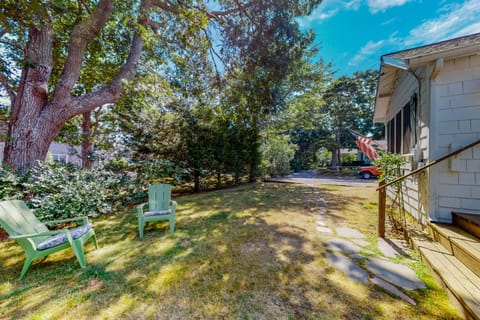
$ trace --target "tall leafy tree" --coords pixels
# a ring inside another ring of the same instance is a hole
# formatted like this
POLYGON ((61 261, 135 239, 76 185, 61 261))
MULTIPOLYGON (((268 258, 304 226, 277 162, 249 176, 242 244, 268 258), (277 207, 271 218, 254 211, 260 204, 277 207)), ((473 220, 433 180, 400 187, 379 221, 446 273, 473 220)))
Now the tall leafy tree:
MULTIPOLYGON (((248 72, 256 70, 255 61, 265 65, 266 69, 251 74, 271 73, 279 77, 283 75, 292 57, 302 52, 294 49, 301 40, 294 31, 292 21, 296 16, 308 14, 321 0, 271 0, 267 1, 249 0, 218 0, 219 10, 208 10, 206 1, 118 0, 55 1, 33 0, 3 0, 0 9, 0 83, 11 99, 8 139, 5 150, 5 160, 15 168, 26 170, 37 161, 45 158, 49 146, 66 122, 74 116, 90 112, 100 106, 118 101, 125 85, 135 77, 137 67, 148 52, 164 55, 170 52, 168 48, 195 46, 197 38, 191 36, 203 31, 208 36, 209 26, 218 29, 223 50, 210 52, 224 62, 225 72, 246 65, 248 72), (90 77, 97 84, 89 90, 81 90, 83 76, 90 77), (103 74, 95 73, 90 70, 102 70, 103 74), (271 46, 270 39, 279 45, 271 46)), ((272 85, 271 89, 262 91, 270 102, 278 100, 272 85)), ((263 76, 259 81, 266 81, 263 76)))
POLYGON ((373 107, 375 96, 375 85, 378 73, 374 71, 356 72, 353 77, 347 76, 343 76, 331 82, 323 96, 325 103, 322 109, 324 116, 324 126, 330 134, 324 139, 324 144, 332 153, 332 159, 331 164, 333 168, 341 164, 340 159, 340 148, 347 146, 353 146, 354 142, 348 130, 355 130, 365 135, 377 130, 372 121, 373 115, 373 107))

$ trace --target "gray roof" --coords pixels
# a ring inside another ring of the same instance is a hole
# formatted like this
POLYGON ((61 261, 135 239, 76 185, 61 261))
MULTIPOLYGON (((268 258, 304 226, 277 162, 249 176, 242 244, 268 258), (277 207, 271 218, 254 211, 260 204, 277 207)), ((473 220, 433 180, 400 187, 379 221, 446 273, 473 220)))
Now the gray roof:
POLYGON ((381 56, 380 75, 378 82, 374 116, 374 122, 385 122, 388 108, 389 108, 391 97, 394 91, 401 73, 426 64, 437 61, 439 59, 444 58, 455 57, 480 52, 480 33, 470 35, 448 40, 414 48, 386 54, 381 56))
POLYGON ((404 59, 408 60, 432 55, 440 53, 446 53, 450 51, 456 50, 472 46, 477 46, 480 42, 480 33, 474 34, 458 38, 443 41, 431 44, 413 48, 391 53, 383 55, 382 57, 386 57, 404 59))

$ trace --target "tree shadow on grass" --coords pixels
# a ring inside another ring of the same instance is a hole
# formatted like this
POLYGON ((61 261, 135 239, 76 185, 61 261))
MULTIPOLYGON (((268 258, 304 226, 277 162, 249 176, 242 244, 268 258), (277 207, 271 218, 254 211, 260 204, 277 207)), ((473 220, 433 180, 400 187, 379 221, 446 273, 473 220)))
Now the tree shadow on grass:
MULTIPOLYGON (((387 317, 378 305, 381 300, 399 302, 372 287, 361 287, 361 294, 349 291, 349 285, 332 276, 336 271, 330 267, 325 258, 326 248, 313 234, 316 215, 316 195, 310 186, 253 185, 245 187, 175 199, 179 202, 175 235, 169 235, 168 222, 148 223, 143 240, 138 238, 136 215, 133 210, 98 219, 94 224, 101 250, 87 249, 87 269, 80 269, 70 253, 47 259, 32 270, 22 282, 11 282, 17 274, 10 270, 0 278, 2 308, 15 317, 37 316, 48 313, 52 317, 85 317, 182 319, 189 318, 237 318, 282 319, 337 318, 355 319, 387 317)), ((345 202, 333 203, 329 200, 327 205, 343 206, 345 202)))

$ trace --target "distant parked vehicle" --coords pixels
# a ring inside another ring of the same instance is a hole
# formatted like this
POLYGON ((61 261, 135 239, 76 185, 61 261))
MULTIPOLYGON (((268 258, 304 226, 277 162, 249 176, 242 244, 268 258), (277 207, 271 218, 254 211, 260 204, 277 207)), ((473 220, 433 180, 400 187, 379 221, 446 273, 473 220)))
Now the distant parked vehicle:
POLYGON ((375 166, 363 166, 365 167, 360 167, 360 169, 358 172, 359 175, 364 179, 370 179, 376 177, 377 177, 381 174, 381 170, 379 167, 375 166))

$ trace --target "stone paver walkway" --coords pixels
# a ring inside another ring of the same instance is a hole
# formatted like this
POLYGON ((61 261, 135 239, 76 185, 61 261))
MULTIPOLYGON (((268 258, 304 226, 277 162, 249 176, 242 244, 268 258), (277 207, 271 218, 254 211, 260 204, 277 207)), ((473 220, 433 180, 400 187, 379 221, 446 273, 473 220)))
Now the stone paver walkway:
MULTIPOLYGON (((393 241, 377 238, 375 244, 380 255, 367 249, 373 247, 374 243, 363 234, 357 230, 328 223, 326 218, 327 208, 324 200, 316 189, 313 193, 318 194, 318 201, 316 229, 326 239, 327 253, 327 259, 334 268, 342 272, 351 280, 366 285, 376 285, 411 304, 416 305, 415 301, 404 292, 424 288, 424 284, 409 267, 401 263, 389 261, 390 258, 402 261, 408 260, 408 256, 404 249, 399 248, 398 244, 393 241), (407 259, 398 259, 404 254, 407 259)), ((294 174, 276 181, 298 183, 314 187, 319 184, 328 184, 354 186, 369 186, 373 182, 352 178, 322 177, 314 177, 312 171, 294 174)))
POLYGON ((398 258, 402 251, 398 249, 395 243, 378 238, 376 245, 381 254, 375 253, 367 249, 373 247, 374 243, 368 240, 366 236, 358 230, 341 226, 336 226, 327 222, 326 216, 327 210, 323 199, 319 198, 319 208, 317 212, 316 230, 326 238, 327 254, 327 258, 332 267, 342 272, 350 279, 364 285, 375 285, 380 287, 394 295, 413 305, 417 305, 415 301, 404 292, 424 288, 425 285, 408 266, 397 262, 388 261, 389 259, 398 258))

